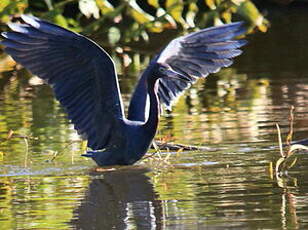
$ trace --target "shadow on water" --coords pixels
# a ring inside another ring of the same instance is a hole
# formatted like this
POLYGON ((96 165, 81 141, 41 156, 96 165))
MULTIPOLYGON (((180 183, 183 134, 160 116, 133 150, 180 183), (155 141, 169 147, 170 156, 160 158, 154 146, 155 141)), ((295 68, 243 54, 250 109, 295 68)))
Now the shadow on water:
POLYGON ((150 178, 145 174, 151 170, 140 167, 131 167, 127 169, 121 169, 110 172, 100 173, 92 176, 89 186, 84 198, 81 202, 80 206, 74 211, 74 215, 71 224, 78 229, 126 229, 134 227, 134 229, 162 229, 162 223, 161 218, 163 214, 159 196, 154 190, 154 188, 150 178))

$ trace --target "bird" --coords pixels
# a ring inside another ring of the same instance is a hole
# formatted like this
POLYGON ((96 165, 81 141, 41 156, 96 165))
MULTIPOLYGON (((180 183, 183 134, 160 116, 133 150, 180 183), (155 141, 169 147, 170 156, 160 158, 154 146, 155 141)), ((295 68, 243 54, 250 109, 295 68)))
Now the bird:
POLYGON ((181 94, 200 78, 204 78, 209 74, 218 72, 221 68, 230 66, 233 62, 233 58, 243 53, 240 48, 248 42, 244 39, 238 39, 238 35, 243 35, 246 31, 245 22, 235 22, 207 28, 181 36, 172 40, 153 57, 148 66, 141 74, 130 101, 126 116, 124 110, 115 65, 111 57, 103 48, 87 37, 31 15, 22 14, 21 16, 22 22, 8 23, 10 30, 1 33, 3 38, 0 43, 4 47, 4 51, 33 74, 44 80, 53 90, 55 97, 64 108, 77 133, 87 141, 87 151, 82 156, 92 158, 98 166, 125 165, 130 165, 140 160, 147 152, 155 136, 158 126, 162 107, 171 108, 181 94))

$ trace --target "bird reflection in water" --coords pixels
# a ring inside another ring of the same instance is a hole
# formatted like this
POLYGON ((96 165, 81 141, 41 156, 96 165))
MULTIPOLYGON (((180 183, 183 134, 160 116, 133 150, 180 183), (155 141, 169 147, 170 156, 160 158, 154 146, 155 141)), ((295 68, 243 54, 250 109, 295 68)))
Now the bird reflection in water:
POLYGON ((71 224, 78 229, 131 229, 131 227, 144 230, 149 229, 162 229, 162 206, 158 196, 155 192, 150 179, 146 174, 149 170, 145 168, 135 166, 102 173, 95 173, 87 191, 84 199, 78 208, 74 211, 74 215, 71 224))

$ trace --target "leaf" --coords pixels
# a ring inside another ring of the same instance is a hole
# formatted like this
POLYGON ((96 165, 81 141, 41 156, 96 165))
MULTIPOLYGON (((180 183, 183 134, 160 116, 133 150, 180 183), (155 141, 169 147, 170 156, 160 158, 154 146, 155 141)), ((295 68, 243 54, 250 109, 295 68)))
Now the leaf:
POLYGON ((7 7, 10 3, 10 1, 8 0, 1 0, 0 3, 0 11, 3 11, 5 7, 7 7))
POLYGON ((53 10, 53 6, 51 0, 44 0, 49 10, 53 10))
POLYGON ((2 23, 6 23, 10 21, 10 16, 23 13, 24 11, 28 6, 28 1, 26 0, 16 0, 12 1, 8 0, 0 0, 0 20, 2 23))
MULTIPOLYGON (((151 24, 154 26, 149 25, 148 28, 149 31, 155 33, 161 33, 164 29, 163 23, 158 21, 155 22, 151 24)), ((173 26, 172 28, 174 28, 173 26)))
POLYGON ((114 45, 115 44, 120 40, 121 36, 120 30, 119 29, 115 27, 111 27, 108 32, 108 34, 109 42, 114 45))
POLYGON ((150 15, 141 9, 138 4, 137 4, 135 0, 131 0, 130 2, 129 0, 129 10, 133 18, 140 24, 148 23, 149 22, 154 21, 154 17, 150 15))
POLYGON ((83 14, 88 18, 89 18, 93 15, 94 18, 98 19, 99 17, 99 9, 97 5, 95 0, 79 0, 79 8, 82 14, 83 14))
POLYGON ((224 24, 221 20, 219 16, 217 15, 218 16, 214 17, 214 24, 215 26, 219 26, 224 24))
POLYGON ((265 32, 267 31, 267 26, 268 22, 267 21, 252 2, 248 1, 245 1, 240 4, 237 9, 237 13, 242 16, 242 17, 253 25, 257 26, 260 31, 265 32))
POLYGON ((59 25, 66 28, 69 28, 66 18, 61 14, 56 14, 53 19, 54 22, 59 25))
POLYGON ((186 23, 191 27, 195 27, 195 25, 194 20, 196 15, 198 11, 198 7, 195 2, 193 2, 189 4, 189 8, 187 13, 186 16, 186 23))
POLYGON ((232 0, 230 1, 237 5, 239 5, 246 1, 247 0, 232 0))
POLYGON ((177 24, 174 18, 169 14, 162 8, 159 8, 156 12, 157 18, 156 18, 154 23, 152 24, 155 26, 148 26, 148 29, 152 32, 161 32, 164 30, 164 26, 166 28, 176 28, 177 26, 177 24), (163 23, 162 20, 163 22, 162 18, 163 19, 167 21, 167 23, 163 23))
POLYGON ((159 1, 160 0, 147 0, 148 4, 156 8, 156 9, 160 8, 159 1))
POLYGON ((96 0, 96 3, 99 9, 101 10, 102 14, 106 14, 111 12, 114 11, 114 8, 112 4, 111 4, 106 0, 96 0))
POLYGON ((205 0, 206 5, 212 10, 215 10, 216 8, 215 0, 205 0))
POLYGON ((240 15, 252 22, 256 24, 260 24, 261 19, 258 18, 263 18, 263 16, 259 13, 258 9, 250 2, 246 1, 242 3, 241 3, 238 8, 237 11, 240 15))
POLYGON ((49 11, 44 16, 44 18, 48 20, 52 21, 58 25, 59 25, 65 28, 69 28, 69 26, 66 18, 62 15, 62 11, 58 9, 53 9, 55 10, 49 11))
POLYGON ((142 34, 140 34, 143 39, 143 40, 148 41, 149 41, 149 36, 145 30, 140 33, 142 34))
POLYGON ((166 9, 169 14, 178 22, 181 23, 185 22, 183 18, 182 19, 183 4, 184 6, 183 0, 167 0, 166 3, 166 9))
POLYGON ((224 20, 226 23, 231 23, 232 21, 232 13, 229 11, 224 11, 221 15, 221 16, 224 20))

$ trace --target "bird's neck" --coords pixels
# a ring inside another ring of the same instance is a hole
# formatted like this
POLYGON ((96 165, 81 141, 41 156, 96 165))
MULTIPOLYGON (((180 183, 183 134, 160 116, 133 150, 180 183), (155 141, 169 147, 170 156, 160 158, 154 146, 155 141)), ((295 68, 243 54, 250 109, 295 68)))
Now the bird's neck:
POLYGON ((130 102, 128 110, 128 117, 127 117, 129 120, 145 122, 146 121, 148 116, 147 105, 148 86, 147 79, 147 73, 150 71, 145 71, 141 76, 135 89, 130 102))
POLYGON ((160 112, 160 105, 158 96, 157 91, 158 93, 158 80, 149 79, 147 82, 148 86, 147 88, 149 97, 150 105, 149 111, 149 115, 147 120, 144 125, 146 129, 147 129, 152 132, 154 131, 154 135, 155 135, 159 120, 160 112))

